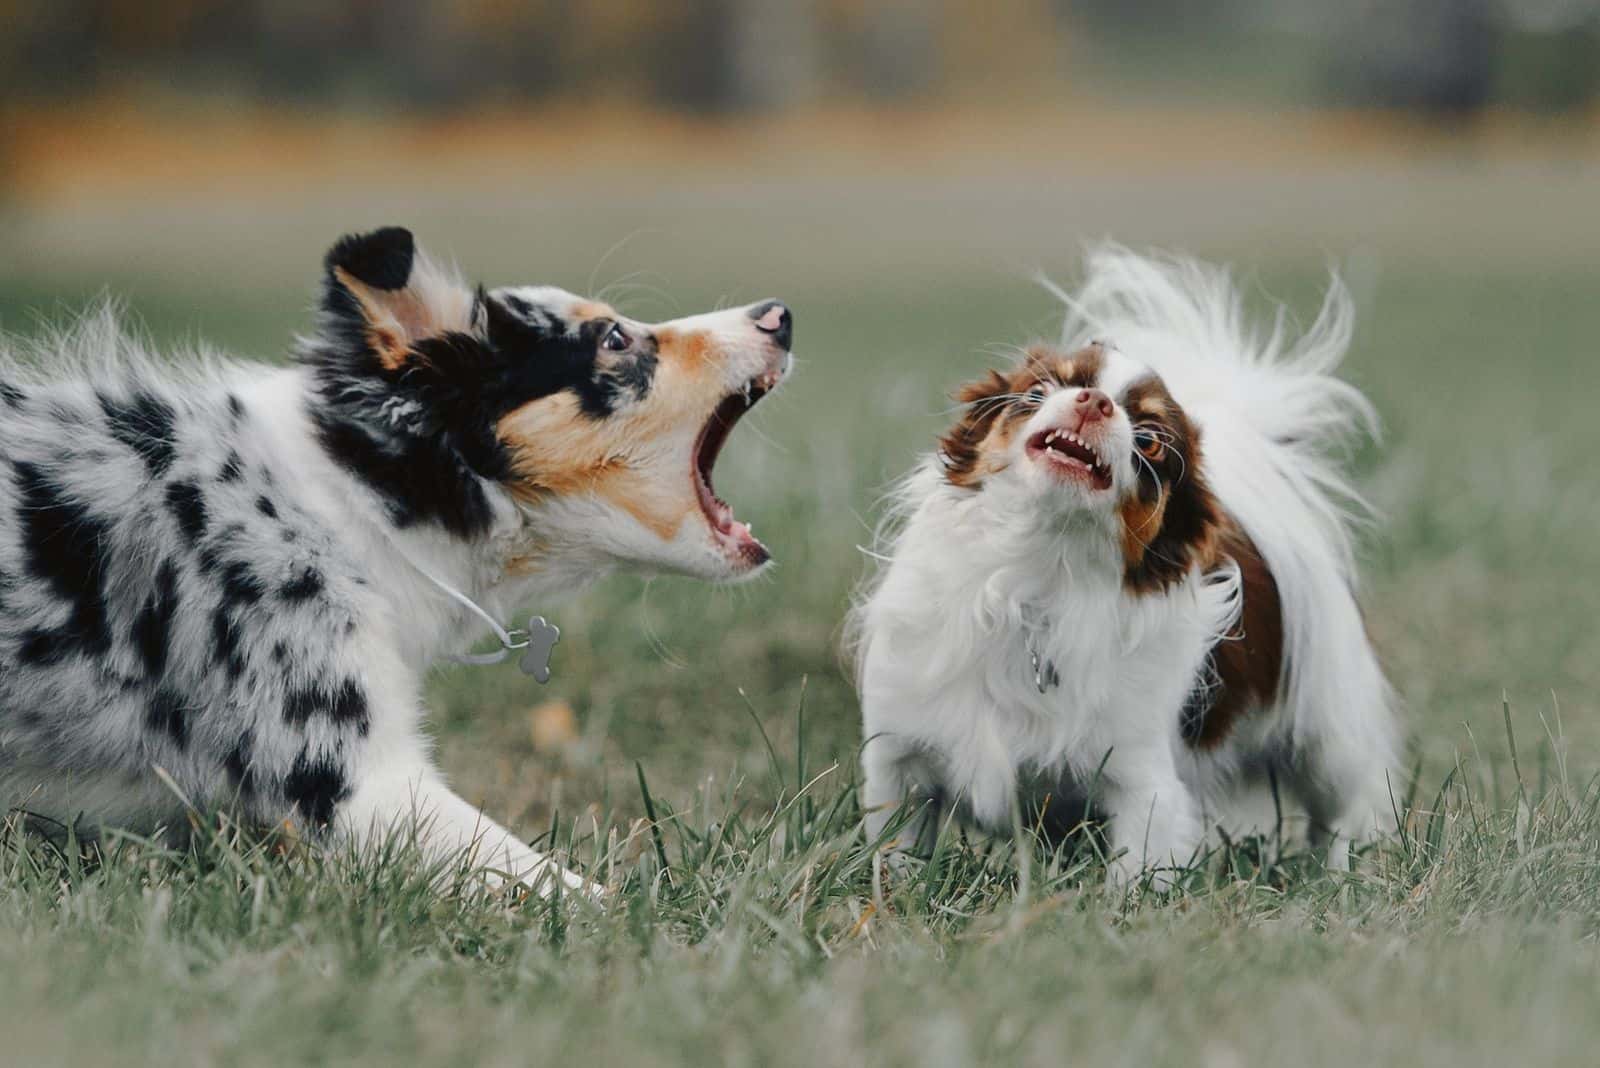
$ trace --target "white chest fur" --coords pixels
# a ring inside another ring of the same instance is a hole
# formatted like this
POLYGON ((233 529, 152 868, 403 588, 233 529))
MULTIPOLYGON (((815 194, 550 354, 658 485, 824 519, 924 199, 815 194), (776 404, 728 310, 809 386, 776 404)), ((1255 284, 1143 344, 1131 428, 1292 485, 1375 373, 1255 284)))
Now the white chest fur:
POLYGON ((929 785, 962 802, 981 823, 1004 821, 1020 774, 1092 775, 1110 752, 1170 751, 1178 742, 1177 715, 1208 650, 1235 617, 1237 586, 1230 573, 1207 582, 1196 575, 1160 594, 1132 595, 1122 590, 1120 569, 1108 555, 1116 548, 1097 531, 1022 527, 968 523, 960 499, 935 493, 907 526, 893 561, 862 613, 862 690, 866 738, 896 739, 892 747, 921 755, 920 768, 941 780, 929 785), (1034 651, 1054 669, 1059 682, 1040 691, 1031 660, 1034 651))

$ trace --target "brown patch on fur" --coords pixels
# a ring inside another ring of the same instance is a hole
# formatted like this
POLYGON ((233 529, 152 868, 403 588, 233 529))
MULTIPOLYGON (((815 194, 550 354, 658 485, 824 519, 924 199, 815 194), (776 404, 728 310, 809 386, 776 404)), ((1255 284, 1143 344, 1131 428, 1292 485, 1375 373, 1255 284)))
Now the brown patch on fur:
POLYGON ((1159 454, 1134 460, 1138 476, 1134 489, 1116 506, 1122 527, 1121 542, 1125 563, 1124 586, 1136 593, 1155 592, 1183 579, 1193 567, 1213 558, 1220 520, 1219 507, 1202 474, 1201 436, 1159 378, 1153 376, 1131 384, 1121 401, 1129 413, 1144 413, 1133 417, 1134 429, 1147 428, 1159 434, 1165 443, 1159 454), (1159 418, 1149 414, 1154 408, 1162 412, 1159 418))
POLYGON ((1103 351, 1095 344, 1069 355, 1039 342, 1026 348, 1023 364, 1007 372, 991 370, 986 377, 960 386, 952 396, 964 409, 962 416, 939 440, 947 480, 953 485, 973 489, 981 488, 983 477, 1004 469, 1005 463, 999 456, 1009 447, 1012 434, 1033 415, 1036 405, 1026 399, 1027 390, 1042 382, 1063 386, 1085 387, 1096 384, 1103 365, 1103 351))
POLYGON ((1027 348, 1025 367, 1033 370, 1035 379, 1042 377, 1061 385, 1082 388, 1097 385, 1104 365, 1104 350, 1100 343, 1093 342, 1074 353, 1068 354, 1044 343, 1034 343, 1027 348))
POLYGON ((1229 558, 1237 564, 1241 577, 1242 615, 1235 634, 1217 643, 1209 654, 1210 674, 1185 706, 1180 727, 1186 744, 1207 751, 1221 744, 1245 716, 1271 703, 1277 697, 1284 670, 1284 631, 1281 602, 1276 581, 1251 538, 1229 518, 1221 526, 1209 571, 1229 558))
POLYGON ((1166 418, 1169 413, 1168 407, 1160 397, 1155 395, 1148 395, 1139 401, 1137 406, 1134 410, 1137 415, 1149 417, 1158 421, 1166 418))
POLYGON ((1009 396, 1014 392, 1012 377, 991 371, 988 378, 963 385, 954 393, 954 399, 965 408, 962 418, 940 439, 940 450, 944 460, 945 476, 950 483, 965 488, 979 488, 982 480, 981 464, 985 443, 997 422, 1016 406, 1009 396))
POLYGON ((1117 511, 1121 527, 1120 542, 1126 566, 1131 569, 1141 564, 1149 545, 1160 529, 1167 499, 1166 488, 1160 487, 1153 500, 1147 500, 1135 493, 1118 503, 1117 511))

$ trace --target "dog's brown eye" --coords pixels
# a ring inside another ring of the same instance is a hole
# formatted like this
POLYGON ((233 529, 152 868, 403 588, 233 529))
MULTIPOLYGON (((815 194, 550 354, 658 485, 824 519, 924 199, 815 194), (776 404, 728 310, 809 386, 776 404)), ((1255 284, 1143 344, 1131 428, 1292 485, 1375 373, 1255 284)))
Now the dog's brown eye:
POLYGON ((631 343, 627 334, 617 325, 613 325, 603 338, 602 345, 606 350, 616 352, 626 351, 631 343))
POLYGON ((1164 444, 1160 437, 1152 428, 1146 427, 1136 428, 1134 435, 1134 443, 1139 452, 1147 458, 1153 460, 1160 459, 1164 451, 1164 444))

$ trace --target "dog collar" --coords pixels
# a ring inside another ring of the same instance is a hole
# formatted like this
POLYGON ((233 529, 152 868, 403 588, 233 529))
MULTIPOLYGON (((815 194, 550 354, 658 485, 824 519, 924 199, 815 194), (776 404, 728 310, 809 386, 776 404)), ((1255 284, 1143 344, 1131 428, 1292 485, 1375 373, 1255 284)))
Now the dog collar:
POLYGON ((501 649, 483 653, 467 653, 447 654, 446 658, 457 663, 473 666, 487 666, 501 663, 514 653, 523 653, 518 662, 519 670, 541 684, 547 683, 551 677, 549 662, 554 647, 560 639, 560 628, 539 615, 531 616, 527 628, 507 628, 467 595, 437 577, 408 557, 403 557, 418 574, 481 619, 489 626, 501 645, 501 649))

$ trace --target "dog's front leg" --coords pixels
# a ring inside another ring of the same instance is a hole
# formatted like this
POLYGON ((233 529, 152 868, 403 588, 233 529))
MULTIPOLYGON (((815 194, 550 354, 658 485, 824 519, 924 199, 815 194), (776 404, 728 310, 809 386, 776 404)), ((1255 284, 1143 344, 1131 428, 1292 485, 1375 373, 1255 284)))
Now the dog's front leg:
POLYGON ((941 795, 915 749, 905 745, 898 736, 886 733, 870 738, 863 751, 863 783, 861 797, 865 833, 868 845, 881 842, 880 848, 891 863, 898 866, 908 854, 930 854, 937 838, 942 810, 941 795), (904 806, 910 806, 910 814, 894 836, 884 840, 889 828, 900 815, 904 806))
POLYGON ((1178 869, 1192 862, 1202 839, 1202 826, 1197 805, 1188 787, 1180 780, 1168 746, 1164 745, 1119 756, 1114 752, 1105 769, 1104 801, 1108 812, 1110 858, 1107 865, 1107 887, 1122 892, 1135 884, 1148 871, 1153 889, 1164 891, 1172 887, 1178 869))
POLYGON ((550 857, 531 849, 511 832, 485 816, 481 810, 450 790, 432 767, 418 766, 405 773, 390 772, 361 784, 339 808, 333 832, 362 846, 380 842, 388 835, 414 827, 418 845, 431 861, 465 861, 470 867, 481 871, 489 885, 519 884, 546 898, 559 887, 596 900, 603 888, 564 868, 550 857))

